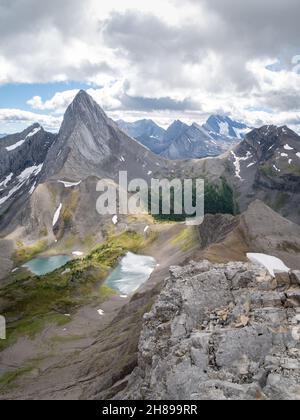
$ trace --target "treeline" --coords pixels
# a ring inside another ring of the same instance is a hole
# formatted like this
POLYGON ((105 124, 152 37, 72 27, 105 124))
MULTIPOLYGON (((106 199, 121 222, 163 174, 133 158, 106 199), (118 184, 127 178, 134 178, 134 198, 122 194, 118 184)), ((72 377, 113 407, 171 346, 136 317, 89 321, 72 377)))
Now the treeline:
MULTIPOLYGON (((205 214, 230 214, 234 215, 237 211, 235 203, 233 191, 224 178, 223 177, 218 185, 205 180, 204 201, 204 210, 205 214)), ((162 194, 160 191, 159 203, 160 201, 160 214, 152 216, 158 221, 163 221, 182 222, 188 217, 194 217, 190 215, 186 215, 183 211, 183 214, 174 214, 174 192, 171 192, 171 210, 170 214, 162 214, 162 194)), ((197 196, 196 185, 193 185, 193 204, 195 207, 197 196)), ((151 195, 149 193, 148 209, 151 214, 151 195)), ((183 198, 184 192, 183 190, 182 199, 182 204, 184 203, 183 198)))

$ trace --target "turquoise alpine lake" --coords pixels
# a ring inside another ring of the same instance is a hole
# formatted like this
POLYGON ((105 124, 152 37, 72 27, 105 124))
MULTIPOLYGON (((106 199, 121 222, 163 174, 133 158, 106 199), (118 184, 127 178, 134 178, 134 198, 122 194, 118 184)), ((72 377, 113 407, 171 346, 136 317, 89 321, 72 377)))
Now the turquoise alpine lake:
POLYGON ((122 259, 119 264, 116 268, 107 279, 105 283, 108 287, 115 290, 123 295, 128 295, 136 291, 141 285, 147 281, 154 270, 156 268, 157 264, 154 258, 147 256, 138 255, 128 252, 122 259))
POLYGON ((58 256, 36 258, 30 261, 23 265, 23 267, 25 267, 29 269, 33 274, 40 276, 47 274, 48 274, 65 265, 65 264, 71 260, 72 259, 68 256, 64 255, 56 255, 58 256))

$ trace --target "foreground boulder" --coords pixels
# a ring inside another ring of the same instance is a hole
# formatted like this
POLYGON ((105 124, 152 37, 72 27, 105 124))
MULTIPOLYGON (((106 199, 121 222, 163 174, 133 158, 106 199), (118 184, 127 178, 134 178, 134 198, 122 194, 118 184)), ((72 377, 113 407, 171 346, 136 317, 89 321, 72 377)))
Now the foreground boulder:
POLYGON ((193 263, 183 268, 173 267, 163 289, 151 311, 144 315, 143 327, 140 340, 138 366, 129 377, 127 388, 115 397, 123 399, 181 399, 210 400, 227 399, 231 400, 256 399, 300 399, 300 287, 296 280, 299 273, 279 275, 274 279, 262 268, 248 263, 234 263, 213 265, 205 261, 200 263, 193 263))

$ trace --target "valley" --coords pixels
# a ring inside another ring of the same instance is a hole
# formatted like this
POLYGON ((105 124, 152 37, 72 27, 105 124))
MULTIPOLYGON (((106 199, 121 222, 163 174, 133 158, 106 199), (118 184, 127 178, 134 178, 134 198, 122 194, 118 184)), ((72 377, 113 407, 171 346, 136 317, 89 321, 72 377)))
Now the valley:
POLYGON ((58 135, 48 133, 37 124, 20 133, 1 140, 0 205, 0 311, 7 319, 7 340, 0 341, 0 399, 67 399, 210 398, 239 399, 260 397, 272 400, 277 393, 283 397, 288 376, 288 397, 293 397, 299 376, 297 361, 299 354, 298 326, 299 306, 300 234, 299 191, 300 137, 287 127, 264 126, 246 133, 247 126, 219 116, 211 117, 205 126, 183 126, 178 120, 165 132, 152 122, 144 120, 133 127, 123 122, 115 123, 85 91, 80 91, 67 109, 58 135), (99 214, 96 210, 98 181, 105 178, 119 192, 119 171, 127 171, 129 181, 139 178, 149 181, 153 178, 205 179, 205 218, 200 226, 186 226, 184 217, 167 214, 99 214), (189 155, 186 148, 174 148, 177 142, 182 146, 188 138, 194 142, 197 150, 206 150, 207 141, 225 141, 226 145, 215 150, 217 155, 198 159, 199 154, 189 155), (250 262, 249 254, 277 257, 290 272, 271 274, 265 265, 250 262), (227 345, 232 336, 237 359, 232 360, 218 348, 221 342, 227 345), (189 388, 186 372, 191 371, 190 359, 196 367, 202 381, 193 380, 189 388), (255 350, 262 347, 264 358, 259 369, 259 351, 246 351, 248 339, 255 350), (270 343, 276 340, 287 343, 288 350, 279 344, 274 351, 270 343), (177 368, 164 370, 164 357, 177 368), (161 152, 161 142, 170 142, 168 152, 161 152), (275 365, 270 367, 268 360, 275 351, 275 365), (274 376, 279 368, 282 374, 274 386, 274 376), (156 153, 148 148, 152 138, 156 153), (257 335, 264 337, 258 342, 253 337, 257 335), (284 319, 284 330, 280 325, 280 319, 284 319), (199 140, 199 131, 205 136, 199 140))

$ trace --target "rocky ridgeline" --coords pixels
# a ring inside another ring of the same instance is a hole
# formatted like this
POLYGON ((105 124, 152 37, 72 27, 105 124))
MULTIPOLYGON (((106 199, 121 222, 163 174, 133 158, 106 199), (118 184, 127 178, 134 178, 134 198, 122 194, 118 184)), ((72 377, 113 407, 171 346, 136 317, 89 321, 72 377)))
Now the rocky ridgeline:
POLYGON ((143 328, 140 340, 138 366, 129 377, 127 388, 115 397, 123 399, 231 399, 235 400, 244 399, 300 399, 300 272, 295 271, 288 274, 279 274, 273 279, 264 269, 249 263, 231 263, 217 266, 205 261, 200 263, 192 263, 185 267, 173 267, 163 289, 151 311, 144 316, 143 328))

